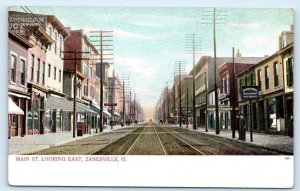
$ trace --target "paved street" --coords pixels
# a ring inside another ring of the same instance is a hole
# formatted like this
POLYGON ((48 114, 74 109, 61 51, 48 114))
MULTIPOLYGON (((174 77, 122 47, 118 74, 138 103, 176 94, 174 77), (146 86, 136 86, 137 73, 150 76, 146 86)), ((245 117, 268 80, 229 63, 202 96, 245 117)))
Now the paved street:
POLYGON ((197 131, 166 125, 159 125, 152 123, 119 129, 112 131, 83 138, 75 141, 45 149, 37 152, 33 152, 30 154, 43 155, 273 155, 284 154, 265 147, 261 147, 238 141, 233 141, 228 138, 220 137, 202 133, 197 131))

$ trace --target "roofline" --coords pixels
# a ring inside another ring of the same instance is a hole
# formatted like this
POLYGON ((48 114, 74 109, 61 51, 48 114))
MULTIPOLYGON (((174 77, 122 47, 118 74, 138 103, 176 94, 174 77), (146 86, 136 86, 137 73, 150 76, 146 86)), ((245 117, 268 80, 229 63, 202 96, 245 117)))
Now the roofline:
POLYGON ((288 49, 293 47, 294 43, 290 43, 290 44, 283 48, 284 49, 279 50, 272 55, 263 60, 252 66, 246 70, 236 75, 236 77, 238 77, 251 70, 258 66, 259 66, 270 60, 276 56, 280 55, 282 52, 288 49))

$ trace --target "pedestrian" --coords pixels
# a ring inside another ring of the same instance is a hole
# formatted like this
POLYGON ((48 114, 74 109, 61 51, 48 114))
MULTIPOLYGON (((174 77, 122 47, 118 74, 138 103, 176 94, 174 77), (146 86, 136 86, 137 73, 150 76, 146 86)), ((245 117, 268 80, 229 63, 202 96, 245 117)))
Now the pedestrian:
POLYGON ((246 141, 246 134, 247 122, 243 114, 241 112, 240 117, 239 124, 239 128, 241 132, 240 134, 241 136, 241 140, 246 141))
MULTIPOLYGON (((241 132, 241 128, 239 124, 238 129, 238 136, 239 134, 238 140, 241 140, 242 135, 241 134, 242 130, 241 132)), ((241 120, 240 119, 240 118, 239 114, 236 115, 237 121, 241 120)))

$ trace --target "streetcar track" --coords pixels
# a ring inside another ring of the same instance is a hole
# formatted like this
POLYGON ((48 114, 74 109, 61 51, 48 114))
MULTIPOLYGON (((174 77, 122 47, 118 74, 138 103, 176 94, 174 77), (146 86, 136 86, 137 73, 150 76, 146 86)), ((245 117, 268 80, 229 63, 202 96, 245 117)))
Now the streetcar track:
POLYGON ((201 151, 200 151, 196 148, 181 138, 174 134, 175 133, 170 132, 164 128, 163 127, 159 127, 165 130, 167 132, 173 136, 187 145, 202 155, 207 155, 201 151))
POLYGON ((101 150, 103 150, 108 147, 110 146, 121 139, 129 135, 134 134, 138 134, 136 133, 132 133, 133 131, 137 131, 139 129, 144 127, 139 127, 135 129, 134 129, 131 131, 130 131, 123 136, 117 138, 112 141, 103 147, 99 149, 99 148, 96 150, 88 154, 89 155, 94 155, 99 152, 101 152, 101 150))
POLYGON ((125 154, 125 155, 129 155, 128 154, 132 148, 139 139, 143 133, 145 131, 146 127, 142 127, 145 128, 143 130, 133 143, 129 148, 125 154))
POLYGON ((167 153, 160 139, 156 130, 156 127, 153 127, 157 136, 158 139, 160 143, 165 155, 167 155, 167 153))
MULTIPOLYGON (((191 131, 197 133, 195 134, 187 134, 190 133, 190 130, 186 129, 182 129, 180 130, 185 130, 185 132, 183 131, 177 131, 177 129, 172 130, 172 131, 177 133, 181 133, 181 136, 185 137, 187 139, 192 140, 186 137, 187 136, 195 136, 200 135, 202 139, 206 139, 208 142, 212 142, 217 144, 219 145, 226 146, 228 150, 233 150, 237 153, 244 152, 246 148, 240 148, 242 147, 246 147, 252 150, 246 150, 248 153, 249 151, 251 155, 252 152, 255 152, 255 147, 253 147, 250 145, 240 145, 238 148, 236 144, 234 143, 226 143, 222 140, 228 141, 230 141, 226 139, 221 137, 212 137, 211 135, 207 136, 203 136, 204 134, 200 132, 195 131, 191 131), (182 135, 182 133, 186 134, 186 136, 182 135)), ((261 148, 261 150, 267 153, 269 153, 271 152, 265 149, 261 148)), ((213 153, 216 155, 221 155, 218 153, 213 153)), ((275 152, 275 153, 279 154, 276 152, 275 152)), ((237 155, 236 153, 235 155, 237 155)), ((223 148, 224 150, 224 147, 223 148)))

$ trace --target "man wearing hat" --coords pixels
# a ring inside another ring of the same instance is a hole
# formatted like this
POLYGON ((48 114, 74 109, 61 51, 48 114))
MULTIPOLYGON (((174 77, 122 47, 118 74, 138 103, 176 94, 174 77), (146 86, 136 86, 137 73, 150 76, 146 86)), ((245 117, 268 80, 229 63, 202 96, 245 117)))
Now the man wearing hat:
POLYGON ((244 113, 240 113, 239 118, 239 137, 240 135, 239 139, 241 140, 246 141, 246 134, 247 122, 243 114, 244 113))

